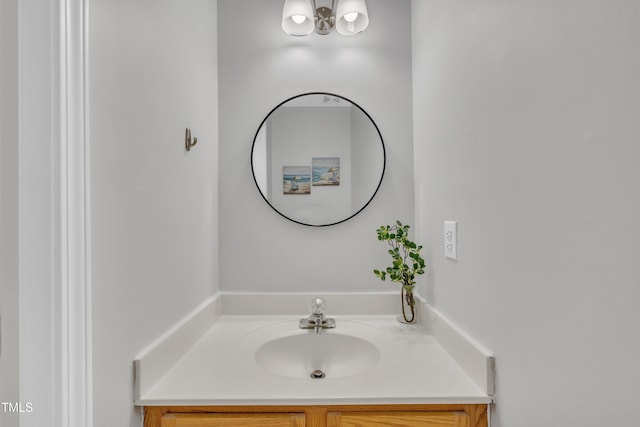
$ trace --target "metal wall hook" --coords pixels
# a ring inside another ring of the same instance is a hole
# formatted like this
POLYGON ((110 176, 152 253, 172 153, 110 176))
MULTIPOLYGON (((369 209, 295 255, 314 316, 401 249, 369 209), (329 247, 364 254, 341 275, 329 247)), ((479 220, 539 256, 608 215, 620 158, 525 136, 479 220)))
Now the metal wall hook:
POLYGON ((192 147, 196 145, 198 141, 197 136, 192 139, 191 130, 190 128, 186 128, 185 137, 185 147, 187 151, 190 151, 192 147))

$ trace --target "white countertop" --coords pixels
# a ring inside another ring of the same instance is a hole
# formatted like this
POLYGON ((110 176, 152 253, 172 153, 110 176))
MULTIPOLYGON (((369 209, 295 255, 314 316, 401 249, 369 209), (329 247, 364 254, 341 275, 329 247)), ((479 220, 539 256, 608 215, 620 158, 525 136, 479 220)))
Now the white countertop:
POLYGON ((394 349, 393 357, 389 358, 377 369, 339 378, 312 379, 308 378, 293 378, 275 374, 257 365, 243 343, 245 337, 260 328, 281 322, 292 321, 297 322, 300 316, 253 315, 223 315, 165 372, 135 400, 136 405, 146 406, 199 405, 301 405, 392 404, 396 403, 413 404, 447 403, 464 404, 490 403, 493 399, 474 382, 426 329, 418 325, 402 325, 391 315, 355 315, 335 316, 338 332, 341 322, 359 322, 378 329, 386 334, 394 349))

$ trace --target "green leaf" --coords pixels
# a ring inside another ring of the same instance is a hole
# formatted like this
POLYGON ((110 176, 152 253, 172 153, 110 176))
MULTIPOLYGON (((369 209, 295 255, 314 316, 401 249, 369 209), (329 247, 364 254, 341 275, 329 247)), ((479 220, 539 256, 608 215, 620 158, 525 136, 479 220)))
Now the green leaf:
POLYGON ((412 289, 415 284, 415 279, 416 275, 424 274, 425 260, 420 256, 419 252, 423 247, 418 245, 409 239, 409 235, 410 225, 404 225, 397 219, 394 226, 382 225, 376 230, 377 236, 379 241, 386 241, 391 248, 387 251, 392 259, 392 265, 383 270, 374 270, 374 274, 379 278, 384 281, 388 275, 391 282, 399 282, 408 289, 412 289))

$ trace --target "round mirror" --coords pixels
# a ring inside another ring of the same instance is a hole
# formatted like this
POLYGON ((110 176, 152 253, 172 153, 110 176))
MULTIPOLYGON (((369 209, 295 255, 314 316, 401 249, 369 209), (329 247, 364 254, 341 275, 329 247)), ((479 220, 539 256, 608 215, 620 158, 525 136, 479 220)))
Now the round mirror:
POLYGON ((384 174, 386 158, 384 144, 379 129, 368 114, 355 103, 343 97, 328 93, 309 93, 290 98, 274 108, 261 123, 254 138, 251 157, 253 176, 262 196, 273 209, 283 216, 297 223, 312 226, 324 226, 337 224, 351 218, 364 209, 374 197, 380 185, 384 174))

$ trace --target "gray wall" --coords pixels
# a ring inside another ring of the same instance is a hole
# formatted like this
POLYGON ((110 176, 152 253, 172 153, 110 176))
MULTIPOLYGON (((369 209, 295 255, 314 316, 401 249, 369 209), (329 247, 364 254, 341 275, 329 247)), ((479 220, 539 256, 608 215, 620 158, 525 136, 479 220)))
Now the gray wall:
POLYGON ((92 0, 90 10, 90 112, 93 321, 94 426, 140 426, 140 414, 133 411, 133 385, 132 362, 137 354, 217 290, 217 199, 217 63, 216 2, 208 0, 177 1, 173 0, 92 0), (184 147, 184 135, 188 125, 199 142, 188 154, 184 147))
POLYGON ((421 288, 432 304, 496 353, 498 403, 491 422, 495 427, 637 425, 637 408, 640 397, 640 315, 640 223, 640 119, 640 48, 640 6, 637 1, 558 1, 554 0, 498 1, 438 1, 413 1, 414 121, 416 196, 416 218, 430 273, 421 288), (458 262, 443 257, 443 224, 445 220, 458 220, 458 262))
POLYGON ((355 291, 398 290, 395 286, 380 282, 370 271, 390 264, 384 246, 378 245, 375 230, 378 226, 400 219, 409 223, 413 222, 413 194, 410 43, 410 1, 371 0, 367 3, 372 22, 366 32, 350 38, 335 33, 325 37, 314 34, 304 38, 289 37, 280 28, 282 0, 219 0, 219 6, 220 184, 220 287, 232 291, 355 291), (379 126, 387 148, 387 173, 377 196, 369 207, 353 219, 336 226, 315 228, 299 225, 282 218, 264 202, 253 181, 250 166, 251 143, 258 126, 271 109, 291 96, 312 91, 333 92, 352 100, 369 113, 379 126))
MULTIPOLYGON (((19 402, 19 288, 18 255, 19 250, 18 235, 18 24, 18 0, 3 0, 0 4, 0 220, 0 332, 1 339, 0 360, 0 402, 19 402)), ((18 415, 0 411, 0 425, 11 427, 17 426, 18 415)))

